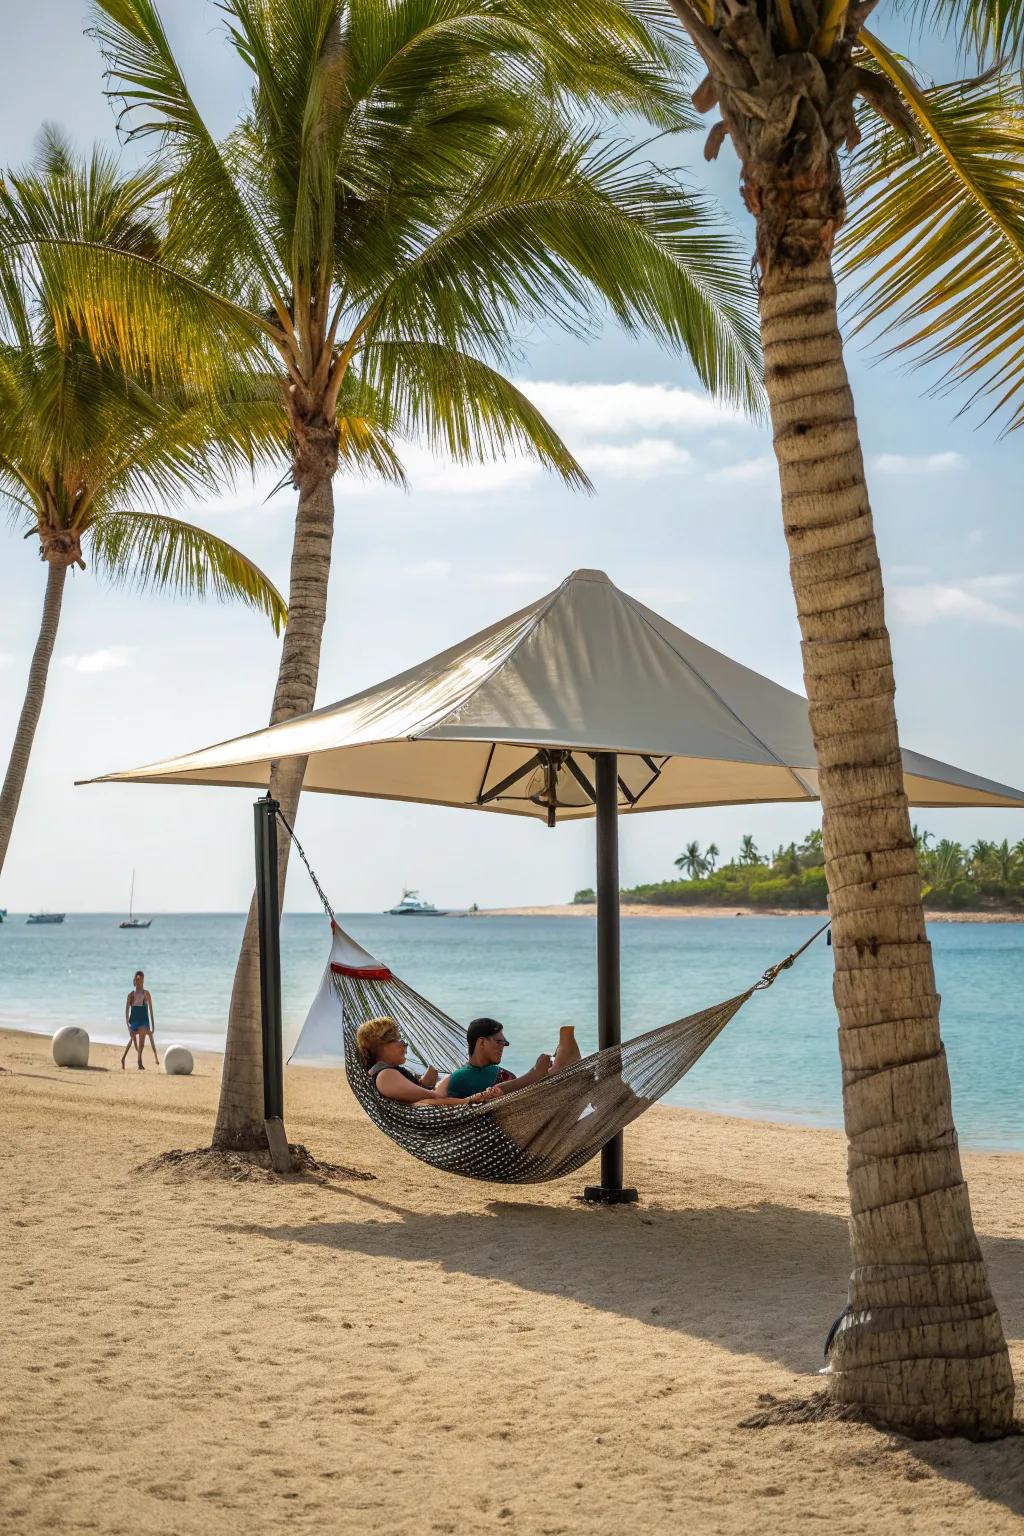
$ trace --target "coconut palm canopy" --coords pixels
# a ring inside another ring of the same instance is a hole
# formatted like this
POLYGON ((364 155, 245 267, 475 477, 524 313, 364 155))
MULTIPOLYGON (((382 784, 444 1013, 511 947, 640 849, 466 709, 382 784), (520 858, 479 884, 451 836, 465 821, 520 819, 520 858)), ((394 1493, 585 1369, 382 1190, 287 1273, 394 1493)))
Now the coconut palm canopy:
MULTIPOLYGON (((408 800, 562 820, 594 814, 594 752, 618 752, 620 810, 625 813, 719 804, 818 799, 818 779, 806 700, 686 634, 616 586, 600 571, 578 570, 547 596, 439 655, 358 695, 263 730, 177 758, 92 781, 218 784, 261 788, 268 784, 272 759, 307 757, 304 787, 313 791, 408 800)), ((904 782, 910 801, 921 806, 1024 806, 1024 793, 906 750, 903 754, 904 782)))

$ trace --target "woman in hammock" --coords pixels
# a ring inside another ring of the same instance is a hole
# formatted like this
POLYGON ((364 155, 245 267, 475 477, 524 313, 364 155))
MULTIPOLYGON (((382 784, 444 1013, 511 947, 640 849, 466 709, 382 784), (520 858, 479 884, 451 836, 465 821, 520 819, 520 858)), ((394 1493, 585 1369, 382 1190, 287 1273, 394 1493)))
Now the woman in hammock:
POLYGON ((388 1017, 379 1017, 363 1022, 356 1031, 356 1044, 374 1087, 381 1097, 420 1106, 478 1103, 500 1095, 500 1089, 493 1087, 468 1097, 455 1097, 435 1091, 439 1072, 430 1066, 418 1077, 405 1067, 407 1047, 394 1020, 388 1017))

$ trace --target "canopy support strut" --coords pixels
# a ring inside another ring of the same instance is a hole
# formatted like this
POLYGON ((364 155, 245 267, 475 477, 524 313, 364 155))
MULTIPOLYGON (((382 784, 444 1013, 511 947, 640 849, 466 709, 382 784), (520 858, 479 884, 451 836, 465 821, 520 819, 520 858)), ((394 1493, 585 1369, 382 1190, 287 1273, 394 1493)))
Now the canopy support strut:
POLYGON ((279 877, 277 822, 279 805, 269 794, 254 803, 256 891, 259 937, 263 1091, 265 1126, 273 1170, 280 1173, 291 1173, 292 1165, 283 1119, 283 1063, 279 877))
MULTIPOLYGON (((595 753, 598 1012, 598 1043, 601 1050, 621 1043, 619 870, 618 849, 618 774, 617 753, 595 753)), ((621 1131, 601 1148, 601 1184, 585 1187, 584 1197, 588 1202, 613 1204, 635 1202, 638 1198, 637 1189, 623 1187, 623 1135, 621 1131)))

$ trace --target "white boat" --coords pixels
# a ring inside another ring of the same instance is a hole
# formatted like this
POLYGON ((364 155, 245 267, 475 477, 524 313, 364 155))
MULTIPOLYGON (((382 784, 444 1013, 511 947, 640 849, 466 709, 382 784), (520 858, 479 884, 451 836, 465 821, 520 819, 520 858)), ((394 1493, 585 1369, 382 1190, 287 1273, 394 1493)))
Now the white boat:
POLYGON ((34 925, 43 925, 62 924, 65 919, 65 914, 61 913, 40 912, 38 913, 30 914, 27 919, 27 924, 34 925))
POLYGON ((400 916, 441 916, 446 914, 438 909, 431 903, 422 901, 416 890, 404 890, 401 901, 388 911, 387 915, 400 916))
POLYGON ((131 882, 130 897, 130 910, 129 919, 120 921, 119 928, 124 929, 148 929, 151 925, 152 919, 143 919, 134 916, 134 894, 135 870, 133 869, 131 882))

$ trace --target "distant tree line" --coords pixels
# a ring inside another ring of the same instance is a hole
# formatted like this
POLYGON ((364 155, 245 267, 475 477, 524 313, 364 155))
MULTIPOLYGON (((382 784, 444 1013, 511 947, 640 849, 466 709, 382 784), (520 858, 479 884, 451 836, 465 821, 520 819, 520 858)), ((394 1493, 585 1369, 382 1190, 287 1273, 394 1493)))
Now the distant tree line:
MULTIPOLYGON (((674 861, 681 878, 635 886, 620 893, 623 900, 640 904, 665 905, 752 906, 822 909, 828 906, 821 829, 813 829, 800 841, 778 846, 770 855, 761 853, 750 833, 744 835, 734 859, 720 865, 720 851, 714 841, 703 848, 693 840, 674 861)), ((924 902, 937 910, 978 910, 1024 908, 1024 839, 1014 844, 979 840, 968 847, 949 839, 935 840, 932 833, 913 827, 924 902)), ((595 894, 592 888, 576 891, 574 903, 594 902, 595 894)))

